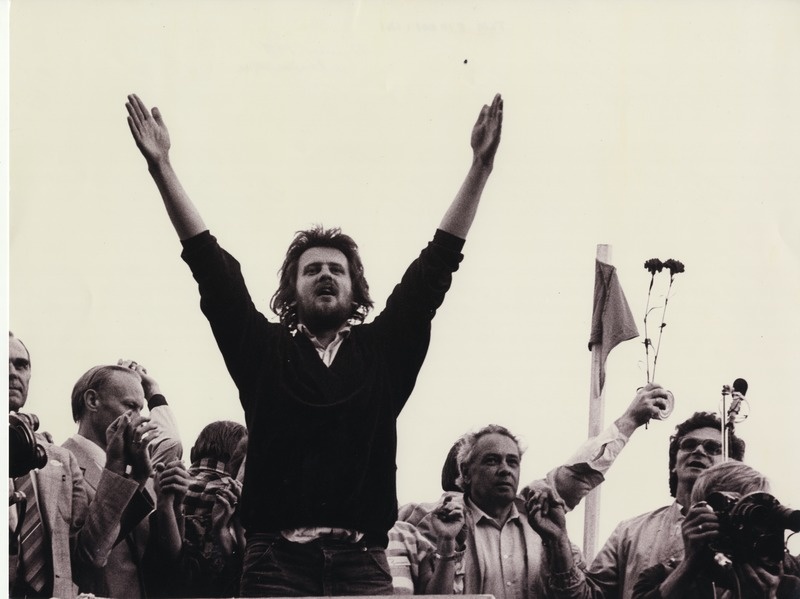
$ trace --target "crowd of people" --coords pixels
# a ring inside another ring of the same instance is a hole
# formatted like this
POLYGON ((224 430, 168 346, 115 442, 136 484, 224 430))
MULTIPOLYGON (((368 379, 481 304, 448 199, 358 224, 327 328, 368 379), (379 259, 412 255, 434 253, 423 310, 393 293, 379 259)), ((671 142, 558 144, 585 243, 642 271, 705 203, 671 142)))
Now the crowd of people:
MULTIPOLYGON (((280 321, 271 323, 253 304, 237 262, 209 231, 169 163, 170 138, 160 112, 131 94, 126 105, 131 133, 159 190, 200 293, 202 308, 240 397, 246 426, 222 420, 206 425, 190 449, 188 469, 175 418, 153 375, 134 360, 93 367, 77 379, 71 395, 77 432, 59 447, 43 434, 30 435, 33 462, 11 481, 9 591, 12 597, 160 597, 301 596, 405 594, 491 594, 499 599, 679 597, 800 597, 797 560, 782 551, 762 559, 716 566, 725 552, 723 518, 710 506, 714 492, 735 498, 754 492, 769 493, 767 480, 743 464, 744 442, 730 432, 730 460, 723 460, 722 424, 717 414, 697 413, 677 427, 668 447, 671 505, 620 523, 590 565, 566 533, 566 514, 600 483, 635 431, 667 407, 667 391, 655 383, 637 390, 628 408, 605 431, 583 443, 569 460, 520 488, 520 469, 524 448, 510 429, 493 423, 457 438, 442 468, 442 495, 437 501, 398 506, 395 483, 396 419, 411 394, 431 340, 431 323, 449 288, 499 145, 504 105, 499 94, 480 113, 471 135, 473 159, 464 180, 429 244, 410 265, 379 315, 363 323, 373 304, 355 241, 337 229, 299 231, 288 249, 271 307, 280 321), (38 447, 46 456, 46 464, 35 462, 38 447)), ((24 414, 32 357, 20 339, 9 333, 9 410, 24 414)))

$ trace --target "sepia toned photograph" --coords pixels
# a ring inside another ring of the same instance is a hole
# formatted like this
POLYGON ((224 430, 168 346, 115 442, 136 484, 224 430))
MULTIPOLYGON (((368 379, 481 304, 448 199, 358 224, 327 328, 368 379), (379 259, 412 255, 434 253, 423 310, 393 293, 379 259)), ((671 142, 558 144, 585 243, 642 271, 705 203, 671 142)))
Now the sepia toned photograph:
POLYGON ((190 597, 445 594, 493 595, 499 599, 677 597, 795 597, 800 593, 800 486, 796 461, 800 404, 793 389, 800 356, 800 4, 784 1, 610 2, 250 0, 13 0, 3 3, 7 30, 5 187, 9 350, 9 596, 22 597, 190 597))

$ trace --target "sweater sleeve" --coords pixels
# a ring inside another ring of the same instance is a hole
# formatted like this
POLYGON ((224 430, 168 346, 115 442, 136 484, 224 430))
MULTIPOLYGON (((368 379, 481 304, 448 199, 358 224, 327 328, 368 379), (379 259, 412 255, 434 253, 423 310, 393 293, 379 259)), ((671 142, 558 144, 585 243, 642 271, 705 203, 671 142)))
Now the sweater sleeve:
POLYGON ((430 337, 431 321, 442 303, 452 281, 452 273, 457 270, 463 257, 460 251, 463 246, 463 240, 442 230, 437 230, 433 239, 407 269, 387 300, 385 308, 375 319, 373 325, 381 343, 390 355, 389 365, 392 384, 396 392, 395 412, 399 413, 415 385, 417 375, 427 353, 430 337))
POLYGON ((183 246, 182 258, 189 266, 198 285, 201 310, 208 320, 231 377, 243 396, 243 390, 251 388, 256 383, 253 379, 260 371, 261 357, 268 348, 268 339, 284 327, 270 322, 256 309, 245 283, 239 262, 219 246, 215 237, 209 231, 205 231, 182 242, 183 246))
POLYGON ((403 328, 407 321, 416 320, 430 321, 441 304, 452 280, 452 273, 456 271, 463 257, 460 251, 463 246, 464 241, 442 230, 437 230, 433 239, 407 269, 400 282, 394 289, 387 300, 385 308, 376 319, 376 323, 390 321, 383 326, 389 327, 393 325, 403 328))

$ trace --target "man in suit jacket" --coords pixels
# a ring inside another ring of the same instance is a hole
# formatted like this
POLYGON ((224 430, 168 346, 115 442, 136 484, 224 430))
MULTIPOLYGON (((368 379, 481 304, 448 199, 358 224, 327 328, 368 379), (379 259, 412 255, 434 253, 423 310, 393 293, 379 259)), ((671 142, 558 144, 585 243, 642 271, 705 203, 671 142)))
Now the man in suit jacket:
MULTIPOLYGON (((106 437, 102 432, 108 423, 127 411, 132 411, 135 423, 142 423, 133 437, 132 444, 152 443, 158 436, 160 449, 169 448, 167 452, 156 451, 154 455, 148 455, 137 478, 143 483, 123 515, 121 534, 104 567, 94 569, 86 574, 86 586, 94 594, 112 597, 140 597, 148 595, 146 556, 156 549, 164 559, 175 559, 180 550, 182 538, 170 539, 174 544, 161 551, 162 545, 152 538, 149 513, 154 512, 157 496, 151 477, 151 461, 165 465, 159 468, 159 478, 186 471, 180 462, 171 459, 181 454, 180 443, 173 431, 166 431, 139 415, 147 400, 153 414, 153 399, 162 410, 169 410, 154 381, 139 364, 131 361, 120 361, 119 365, 96 366, 85 373, 75 384, 72 395, 73 417, 79 426, 78 432, 62 445, 74 454, 84 473, 91 501, 100 479, 107 450, 106 437)), ((163 424, 174 420, 169 418, 159 418, 163 424)), ((174 496, 165 500, 175 504, 174 496)), ((175 525, 173 517, 170 524, 175 525)))
MULTIPOLYGON (((73 568, 78 569, 82 566, 97 567, 104 565, 120 529, 121 514, 139 486, 138 482, 126 477, 125 437, 130 435, 130 415, 121 417, 110 424, 107 458, 96 482, 95 501, 90 505, 85 480, 74 456, 68 451, 51 443, 42 435, 36 434, 36 441, 44 446, 48 460, 46 465, 14 480, 13 485, 19 492, 25 478, 30 478, 31 488, 27 493, 27 503, 31 506, 24 517, 28 522, 39 520, 43 529, 34 551, 28 551, 23 543, 18 555, 10 555, 9 570, 9 592, 13 597, 52 597, 71 598, 77 595, 78 587, 73 581, 73 568), (32 569, 40 567, 42 574, 31 581, 32 569)), ((29 351, 20 340, 9 333, 9 410, 18 413, 26 404, 31 371, 29 351)), ((15 504, 9 508, 9 526, 12 533, 22 515, 15 504)))

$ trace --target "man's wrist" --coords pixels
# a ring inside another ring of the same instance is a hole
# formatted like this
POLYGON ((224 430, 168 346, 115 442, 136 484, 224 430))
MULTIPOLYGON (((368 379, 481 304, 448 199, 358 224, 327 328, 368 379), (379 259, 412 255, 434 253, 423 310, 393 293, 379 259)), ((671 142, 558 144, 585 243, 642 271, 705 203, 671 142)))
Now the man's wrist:
POLYGON ((480 176, 487 178, 491 173, 493 169, 493 157, 487 161, 487 160, 478 155, 474 155, 472 164, 471 169, 474 173, 480 176))
POLYGON ((573 566, 564 571, 552 573, 549 578, 550 585, 552 588, 562 590, 570 588, 581 582, 581 575, 579 570, 573 566))
POLYGON ((144 485, 151 476, 153 470, 142 471, 136 468, 132 468, 130 474, 130 478, 134 480, 140 484, 140 485, 144 485))
POLYGON ((636 429, 645 422, 639 422, 630 414, 626 413, 619 417, 614 423, 621 434, 629 438, 636 429))
POLYGON ((161 395, 160 386, 156 383, 143 383, 143 388, 145 396, 146 401, 150 401, 153 397, 157 395, 161 395))
POLYGON ((443 535, 438 538, 436 549, 437 554, 444 556, 450 555, 456 552, 456 543, 454 537, 446 536, 443 535))
POLYGON ((568 535, 566 531, 560 530, 560 531, 552 534, 544 533, 540 533, 543 539, 544 544, 549 547, 569 547, 570 543, 568 535))
POLYGON ((566 531, 562 531, 550 537, 542 537, 544 545, 547 551, 549 561, 553 571, 562 572, 566 572, 572 569, 574 565, 571 543, 566 531))
POLYGON ((166 169, 171 167, 168 151, 156 156, 146 157, 148 169, 153 174, 162 172, 166 169))
POLYGON ((105 469, 106 469, 115 474, 122 476, 124 476, 126 471, 126 464, 124 458, 119 459, 111 458, 107 457, 105 465, 105 469))

